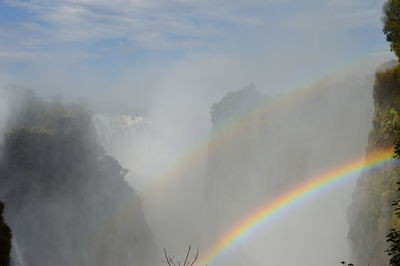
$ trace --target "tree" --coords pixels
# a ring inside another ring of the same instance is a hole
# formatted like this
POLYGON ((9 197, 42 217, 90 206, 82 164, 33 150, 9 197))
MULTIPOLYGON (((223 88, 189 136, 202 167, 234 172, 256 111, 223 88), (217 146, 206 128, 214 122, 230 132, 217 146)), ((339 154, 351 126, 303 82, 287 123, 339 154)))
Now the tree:
POLYGON ((383 31, 386 36, 386 40, 391 43, 390 46, 391 50, 395 53, 398 58, 400 58, 400 0, 388 0, 384 5, 383 10, 384 14, 382 19, 384 24, 383 31))
POLYGON ((186 254, 184 262, 178 261, 175 260, 175 256, 171 257, 167 252, 165 248, 164 247, 164 251, 165 259, 167 260, 162 260, 162 261, 170 266, 193 266, 197 260, 199 255, 199 251, 198 248, 196 252, 193 256, 193 258, 189 258, 191 257, 191 245, 190 245, 186 254))
POLYGON ((387 242, 389 243, 389 247, 387 251, 386 251, 388 254, 390 258, 389 265, 397 266, 400 265, 400 233, 394 229, 391 229, 390 233, 387 236, 387 242))
MULTIPOLYGON (((400 265, 400 232, 394 228, 392 228, 389 233, 386 237, 386 241, 388 244, 388 248, 386 251, 389 257, 389 265, 398 266, 400 265)), ((398 123, 393 124, 391 130, 394 135, 394 147, 393 158, 400 159, 400 127, 398 123)), ((397 199, 392 202, 393 211, 395 216, 400 217, 400 199, 397 199)), ((400 192, 400 180, 395 184, 399 185, 396 191, 400 192)), ((399 8, 400 6, 400 1, 396 1, 399 8)), ((397 120, 392 118, 392 120, 398 121, 397 120)), ((390 1, 388 2, 394 2, 390 1)))

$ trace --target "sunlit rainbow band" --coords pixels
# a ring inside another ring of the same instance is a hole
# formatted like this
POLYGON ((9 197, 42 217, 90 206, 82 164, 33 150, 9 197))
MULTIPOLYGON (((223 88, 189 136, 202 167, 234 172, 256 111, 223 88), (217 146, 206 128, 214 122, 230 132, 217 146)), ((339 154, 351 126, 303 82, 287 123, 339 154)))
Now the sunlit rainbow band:
MULTIPOLYGON (((321 78, 321 76, 316 79, 305 82, 305 86, 293 86, 293 89, 266 100, 255 107, 226 122, 216 130, 208 137, 187 151, 171 168, 155 179, 153 185, 148 189, 147 193, 158 193, 169 185, 175 185, 176 179, 188 172, 200 162, 206 159, 208 155, 208 146, 211 141, 216 149, 223 148, 223 142, 232 138, 235 132, 239 131, 247 125, 247 119, 259 113, 272 113, 278 108, 288 109, 295 104, 307 99, 309 93, 317 89, 317 87, 311 88, 308 86, 321 78)), ((222 245, 227 242, 223 240, 227 239, 228 235, 235 235, 228 233, 211 249, 209 253, 200 260, 201 263, 209 263, 221 253, 232 245, 226 246, 222 245)), ((370 54, 363 58, 355 60, 344 66, 330 72, 337 73, 346 68, 364 61, 369 58, 373 58, 387 53, 385 52, 376 52, 378 53, 370 54)), ((131 201, 125 203, 117 213, 121 215, 130 210, 131 206, 131 201)), ((101 236, 101 231, 92 237, 95 243, 97 238, 101 236)), ((235 228, 249 220, 249 218, 247 218, 235 228)), ((233 241, 241 236, 237 235, 236 238, 229 238, 233 241)), ((111 218, 108 222, 111 223, 111 218)), ((252 227, 258 227, 256 225, 252 227)))
POLYGON ((237 224, 224 234, 216 243, 207 254, 198 261, 196 265, 209 265, 218 257, 243 239, 256 229, 261 226, 266 224, 278 214, 315 192, 338 183, 339 182, 357 176, 361 170, 369 170, 373 168, 381 167, 387 163, 393 160, 392 154, 392 149, 373 152, 366 159, 362 157, 321 174, 313 177, 304 183, 293 189, 283 194, 271 202, 266 203, 265 205, 255 211, 237 224))
POLYGON ((235 134, 247 126, 250 118, 260 114, 272 114, 277 111, 282 110, 288 111, 292 107, 307 100, 312 92, 317 90, 318 86, 310 86, 319 80, 332 75, 340 73, 345 69, 350 69, 352 66, 364 63, 387 54, 386 52, 376 52, 355 60, 346 65, 332 71, 328 75, 324 75, 312 81, 306 82, 304 86, 296 86, 292 89, 285 92, 266 99, 254 107, 226 121, 212 132, 210 136, 202 140, 196 145, 192 147, 179 158, 176 163, 153 181, 153 185, 148 193, 158 193, 150 190, 154 190, 159 192, 170 185, 174 185, 173 180, 180 177, 189 172, 200 162, 204 161, 208 155, 209 144, 212 143, 214 149, 222 149, 225 143, 229 143, 230 140, 234 138, 235 134))

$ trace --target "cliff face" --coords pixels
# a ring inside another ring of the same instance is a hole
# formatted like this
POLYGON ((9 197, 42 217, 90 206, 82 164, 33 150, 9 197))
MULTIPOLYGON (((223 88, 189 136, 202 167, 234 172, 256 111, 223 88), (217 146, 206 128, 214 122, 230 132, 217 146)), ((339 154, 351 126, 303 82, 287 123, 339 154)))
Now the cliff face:
POLYGON ((7 205, 6 216, 18 246, 18 253, 23 259, 25 265, 59 266, 69 265, 114 265, 118 266, 133 265, 153 265, 158 261, 156 244, 143 215, 140 199, 124 179, 127 170, 123 169, 115 159, 103 155, 97 144, 91 124, 90 114, 80 105, 66 105, 56 102, 44 102, 32 95, 28 95, 22 103, 22 107, 15 115, 13 125, 6 134, 4 144, 4 152, 0 166, 0 196, 7 205))
MULTIPOLYGON (((389 265, 385 251, 387 249, 386 238, 390 228, 394 227, 398 229, 400 225, 398 219, 393 214, 392 201, 396 199, 398 187, 397 183, 400 178, 400 168, 398 164, 390 164, 383 169, 365 172, 359 178, 354 193, 352 203, 348 210, 350 228, 348 236, 352 243, 353 261, 356 265, 369 265, 373 266, 384 265, 389 265)), ((388 148, 392 147, 396 136, 396 129, 400 124, 400 66, 392 67, 388 69, 383 68, 376 73, 373 95, 375 109, 372 124, 372 128, 370 131, 366 157, 371 152, 377 149, 388 148)))
MULTIPOLYGON (((205 217, 212 217, 211 235, 221 235, 229 228, 265 204, 272 201, 281 194, 301 184, 311 177, 343 164, 363 154, 368 137, 373 110, 372 96, 372 86, 373 76, 367 76, 366 71, 321 80, 310 88, 302 89, 277 99, 260 94, 253 88, 246 88, 237 92, 228 94, 212 107, 213 137, 209 143, 208 166, 206 186, 207 198, 210 203, 209 209, 215 212, 205 217)), ((334 194, 321 195, 324 200, 307 201, 308 206, 307 213, 288 214, 279 228, 281 234, 290 235, 290 241, 282 241, 277 234, 273 242, 271 232, 261 237, 262 229, 241 248, 243 252, 236 252, 231 261, 220 265, 248 265, 251 260, 253 265, 265 265, 264 257, 248 256, 246 254, 264 254, 260 247, 270 247, 268 254, 269 261, 279 261, 283 265, 297 265, 299 260, 310 262, 310 265, 335 265, 341 256, 346 256, 347 249, 346 240, 347 227, 345 213, 345 203, 351 199, 351 186, 342 188, 340 200, 334 194), (319 245, 310 246, 310 252, 303 249, 304 239, 311 243, 329 242, 323 248, 319 245), (293 234, 284 228, 291 228, 302 227, 302 230, 293 229, 293 234), (292 256, 287 256, 282 250, 290 252, 292 256), (336 226, 327 227, 328 223, 336 226), (242 264, 236 263, 242 259, 242 264)))
POLYGON ((0 265, 3 266, 9 266, 10 264, 11 243, 11 233, 10 229, 5 222, 3 216, 4 205, 1 201, 0 204, 0 265))
MULTIPOLYGON (((277 100, 257 92, 254 88, 248 88, 227 94, 222 100, 212 106, 213 134, 220 134, 225 136, 212 138, 209 145, 208 176, 207 189, 210 194, 217 197, 241 197, 244 188, 252 192, 252 197, 257 196, 256 202, 264 200, 300 182, 314 173, 337 165, 362 154, 368 134, 373 109, 371 95, 372 89, 371 78, 362 78, 350 75, 340 80, 324 80, 307 89, 301 89, 295 96, 290 95, 277 100), (347 139, 342 143, 338 142, 343 138, 347 139)), ((243 195, 243 204, 248 201, 247 195, 243 195)), ((247 202, 250 208, 254 202, 247 202)))

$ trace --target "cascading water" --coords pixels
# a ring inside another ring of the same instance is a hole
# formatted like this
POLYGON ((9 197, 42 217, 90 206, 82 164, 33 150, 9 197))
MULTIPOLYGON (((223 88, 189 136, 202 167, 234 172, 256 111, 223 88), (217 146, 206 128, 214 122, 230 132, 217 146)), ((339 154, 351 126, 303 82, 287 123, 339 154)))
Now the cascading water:
POLYGON ((113 115, 95 114, 92 119, 96 132, 98 140, 103 147, 107 152, 110 152, 115 144, 119 139, 133 136, 139 134, 141 130, 142 130, 150 125, 150 121, 143 116, 122 114, 120 115, 113 115))
POLYGON ((139 194, 145 184, 147 175, 149 177, 148 168, 148 158, 152 157, 154 161, 157 157, 149 155, 155 146, 154 137, 154 132, 151 120, 144 116, 139 115, 121 114, 115 114, 111 115, 103 114, 95 114, 92 118, 92 122, 94 127, 98 142, 104 150, 104 153, 112 156, 118 159, 124 167, 128 168, 129 172, 125 179, 135 188, 139 194))
POLYGON ((12 258, 11 265, 14 266, 25 266, 24 260, 23 257, 22 251, 21 251, 17 241, 15 238, 16 237, 13 237, 12 242, 12 247, 11 260, 12 258))
POLYGON ((49 102, 43 101, 33 94, 27 94, 22 104, 24 110, 15 114, 15 124, 5 136, 3 157, 0 161, 0 196, 6 207, 4 216, 15 238, 13 244, 13 266, 36 265, 46 266, 61 265, 67 266, 72 265, 117 265, 121 266, 132 265, 154 265, 158 260, 159 256, 155 254, 159 251, 152 234, 144 217, 140 198, 124 179, 125 171, 117 160, 109 156, 102 156, 95 139, 89 112, 85 109, 75 105, 65 105, 59 102, 49 102))

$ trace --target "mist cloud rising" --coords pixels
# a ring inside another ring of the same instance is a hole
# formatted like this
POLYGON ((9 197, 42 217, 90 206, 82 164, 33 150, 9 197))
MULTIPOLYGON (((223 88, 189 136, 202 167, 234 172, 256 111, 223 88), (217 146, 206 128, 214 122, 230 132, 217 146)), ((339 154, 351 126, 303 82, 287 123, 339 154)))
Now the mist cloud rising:
MULTIPOLYGON (((162 175, 171 167, 183 167, 185 156, 189 156, 192 148, 208 137, 210 130, 209 101, 219 102, 222 92, 217 91, 198 94, 184 88, 209 87, 208 80, 217 81, 207 71, 200 75, 191 75, 193 69, 184 64, 168 72, 167 78, 160 80, 159 93, 155 95, 148 116, 153 118, 151 128, 152 137, 132 134, 127 139, 115 138, 119 145, 114 154, 126 166, 137 171, 131 178, 131 184, 145 183, 147 188, 153 186, 159 188, 159 174, 169 180, 161 180, 165 185, 159 190, 140 190, 148 220, 160 245, 168 248, 174 254, 180 254, 187 244, 195 244, 205 253, 218 237, 255 208, 311 175, 322 172, 361 155, 365 147, 372 114, 372 77, 377 66, 386 60, 385 56, 372 58, 311 84, 308 92, 303 95, 305 103, 290 105, 284 103, 260 121, 257 117, 250 119, 248 136, 244 133, 232 132, 236 137, 217 151, 220 155, 214 158, 212 148, 206 156, 197 159, 191 167, 177 172, 175 176, 162 175), (184 73, 183 78, 178 75, 173 73, 184 73), (215 161, 217 172, 212 166, 215 161), (142 158, 144 163, 136 164, 142 158), (208 75, 202 80, 201 75, 208 75), (183 214, 186 218, 178 219, 183 214)), ((299 258, 309 265, 320 265, 324 260, 329 265, 336 265, 339 260, 349 257, 346 235, 347 229, 345 210, 351 194, 353 182, 343 187, 320 195, 298 209, 294 209, 277 224, 272 224, 251 237, 234 252, 222 257, 218 262, 222 265, 263 265, 265 249, 271 252, 270 259, 288 265, 298 262, 299 258), (319 247, 320 241, 327 241, 324 249, 319 247), (284 255, 287 249, 292 251, 290 258, 284 255), (309 248, 299 248, 305 240, 309 248), (290 237, 290 244, 285 242, 290 237), (341 195, 338 200, 337 193, 341 195)), ((238 106, 232 105, 233 111, 238 106)))
MULTIPOLYGON (((340 161, 342 155, 351 156, 338 145, 332 145, 334 150, 331 163, 319 161, 325 138, 340 141, 356 138, 351 126, 367 135, 370 113, 351 113, 359 120, 342 126, 337 109, 354 111, 351 104, 373 108, 366 92, 371 87, 357 82, 372 73, 377 65, 391 57, 381 35, 380 13, 383 0, 320 1, 312 0, 291 1, 287 0, 217 0, 175 0, 171 1, 151 0, 63 0, 59 1, 39 0, 34 1, 6 0, 0 4, 0 72, 7 77, 5 84, 32 88, 46 99, 58 95, 66 102, 84 98, 93 105, 95 114, 98 103, 129 106, 138 111, 133 113, 114 112, 113 116, 106 118, 126 125, 134 115, 147 121, 116 133, 113 142, 106 148, 106 152, 116 157, 122 166, 131 169, 126 178, 142 198, 145 214, 159 246, 169 248, 172 254, 180 254, 190 242, 204 251, 208 249, 217 236, 250 211, 249 206, 257 205, 269 188, 268 197, 276 196, 285 187, 273 178, 296 179, 295 170, 301 166, 304 175, 340 161), (203 156, 190 168, 172 177, 165 174, 168 170, 181 164, 183 159, 199 144, 205 145, 212 129, 210 107, 221 100, 228 92, 237 90, 253 82, 261 94, 272 96, 297 88, 310 86, 327 74, 342 69, 344 65, 362 70, 349 78, 341 70, 339 75, 320 81, 316 86, 334 95, 333 91, 343 93, 332 102, 326 100, 326 109, 318 104, 319 93, 310 94, 310 106, 294 108, 297 117, 286 110, 272 115, 262 127, 270 138, 257 136, 253 139, 237 139, 249 142, 254 149, 254 162, 244 160, 243 165, 232 163, 228 150, 247 147, 244 143, 234 144, 223 151, 219 162, 226 160, 226 175, 219 177, 210 169, 208 156, 203 156), (237 203, 225 199, 234 189, 239 189, 237 203), (324 114, 338 127, 328 132, 324 114), (241 171, 253 184, 242 183, 236 176, 241 171), (313 115, 314 107, 319 113, 312 122, 301 116, 313 115), (263 164, 270 166, 266 180, 262 179, 263 164), (308 147, 309 156, 301 156, 302 144, 308 147), (159 190, 153 188, 162 182, 169 184, 159 190), (294 156, 289 154, 289 143, 296 151, 294 156), (285 157, 290 161, 294 165, 285 165, 285 157), (239 190, 248 185, 252 191, 239 190), (227 214, 222 216, 219 208, 223 208, 227 214), (351 62, 362 61, 363 67, 351 62), (258 147, 263 145, 267 151, 260 151, 258 147), (209 195, 210 186, 217 188, 209 195), (375 58, 365 59, 375 53, 375 58), (239 165, 240 171, 232 170, 239 165)), ((305 231, 317 228, 338 250, 329 256, 335 266, 337 253, 348 255, 344 237, 347 224, 332 214, 311 220, 303 217, 298 220, 298 227, 305 231), (330 220, 338 221, 338 231, 324 231, 322 224, 330 220)), ((260 265, 264 247, 274 251, 274 261, 285 255, 270 239, 282 239, 282 227, 276 226, 271 234, 265 233, 252 244, 241 246, 236 255, 221 261, 222 265, 232 265, 231 261, 245 265, 260 265)), ((326 206, 316 203, 293 215, 318 216, 326 206)), ((319 238, 309 239, 311 248, 293 251, 293 258, 306 258, 317 244, 319 238)), ((0 133, 10 106, 0 93, 0 133)), ((340 208, 348 199, 350 189, 346 189, 346 195, 335 206, 335 195, 327 195, 325 201, 331 208, 340 208)), ((285 238, 295 234, 298 228, 292 227, 289 220, 281 223, 289 229, 283 233, 285 238)), ((355 150, 362 150, 366 135, 354 141, 355 150)), ((289 247, 294 249, 305 240, 295 236, 289 247)))

